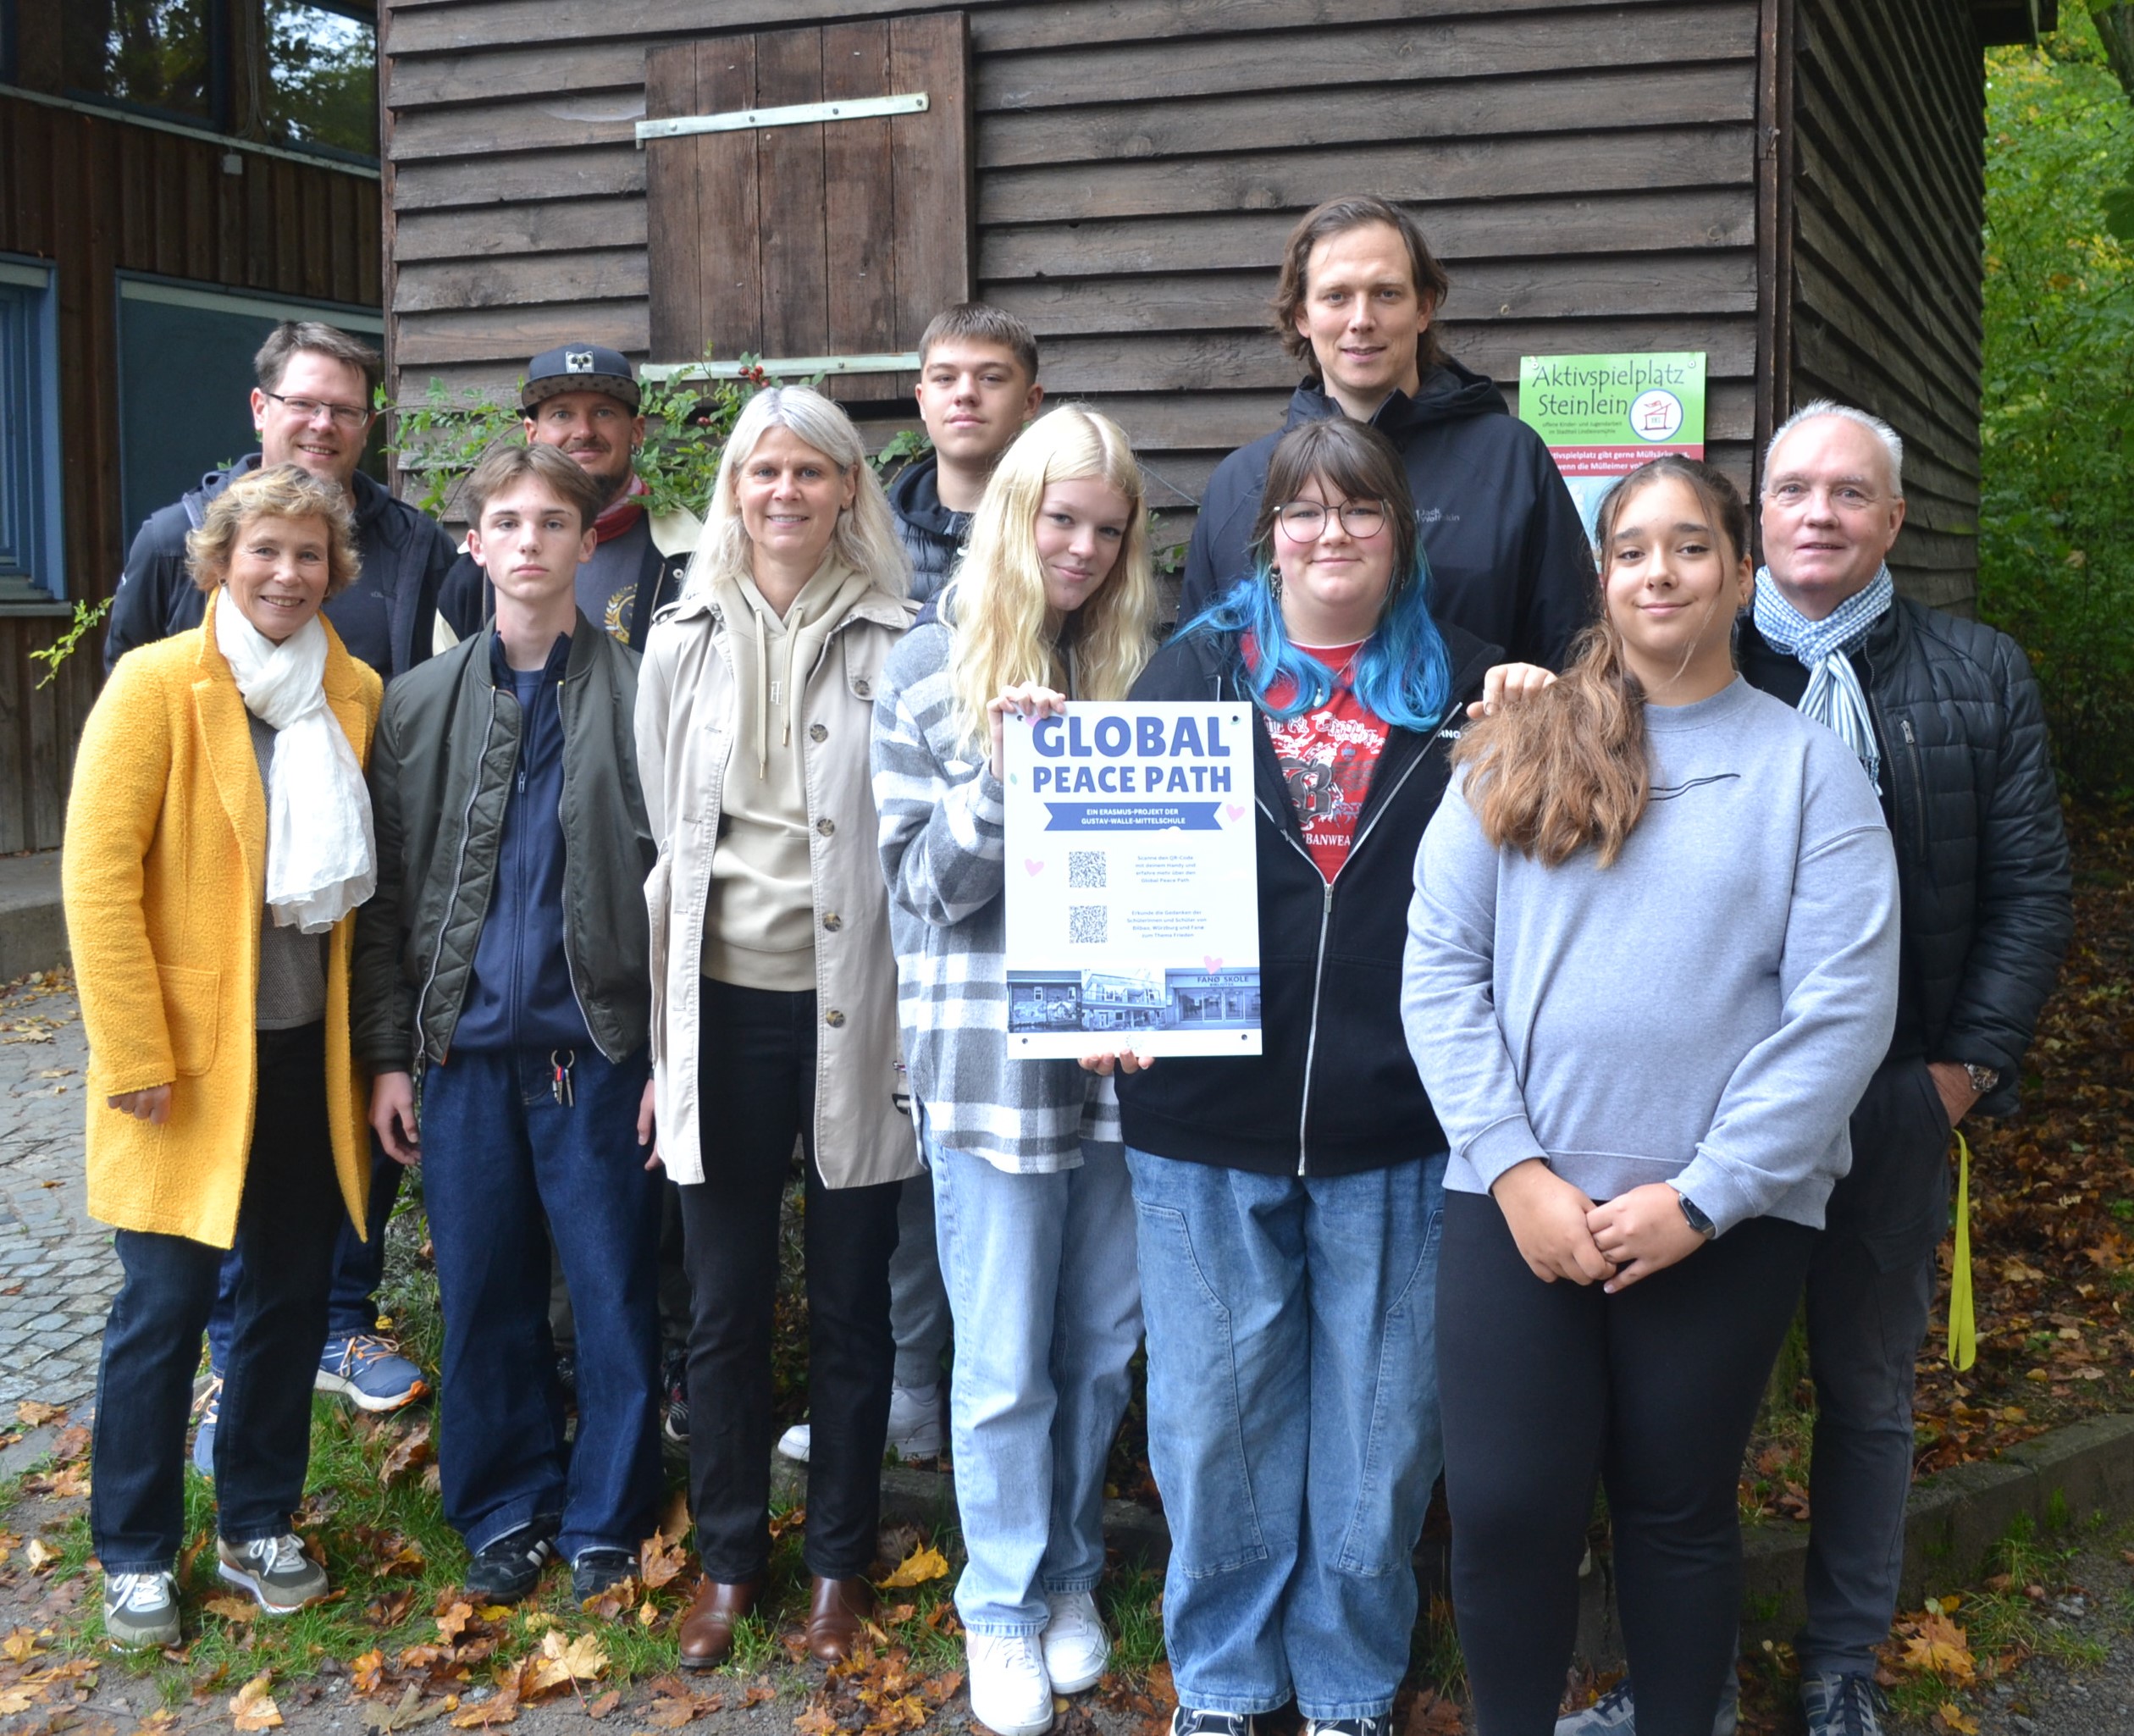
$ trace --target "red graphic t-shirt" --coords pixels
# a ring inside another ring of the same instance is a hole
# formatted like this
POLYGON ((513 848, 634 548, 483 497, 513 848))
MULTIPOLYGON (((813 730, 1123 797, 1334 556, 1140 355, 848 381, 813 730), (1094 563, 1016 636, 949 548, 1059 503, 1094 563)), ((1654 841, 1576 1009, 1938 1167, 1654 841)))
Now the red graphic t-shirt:
MULTIPOLYGON (((1377 760, 1389 734, 1387 725, 1364 708, 1350 686, 1350 664, 1363 642, 1337 647, 1298 646, 1336 674, 1336 683, 1326 705, 1285 721, 1265 720, 1307 849, 1326 881, 1331 883, 1346 859, 1377 760)), ((1295 685, 1285 677, 1275 682, 1267 695, 1273 705, 1282 705, 1295 694, 1295 685)), ((1256 659, 1256 647, 1244 647, 1247 660, 1256 659)))

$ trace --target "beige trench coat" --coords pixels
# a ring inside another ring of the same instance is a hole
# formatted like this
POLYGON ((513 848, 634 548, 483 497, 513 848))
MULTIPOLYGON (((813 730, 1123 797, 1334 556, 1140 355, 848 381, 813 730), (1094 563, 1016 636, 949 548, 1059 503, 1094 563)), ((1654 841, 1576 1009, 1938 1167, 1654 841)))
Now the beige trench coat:
MULTIPOLYGON (((801 733, 815 899, 818 1047, 814 1139, 820 1171, 832 1189, 895 1181, 920 1172, 914 1123, 896 1104, 902 1092, 895 968, 870 767, 873 696, 883 663, 920 605, 871 589, 832 631, 804 687, 795 719, 801 733)), ((639 673, 635 729, 639 771, 659 857, 646 885, 651 935, 652 1009, 650 1037, 659 1139, 668 1175, 683 1185, 704 1180, 699 1058, 704 931, 724 781, 738 735, 730 646, 721 612, 709 595, 688 598, 653 625, 639 673)))

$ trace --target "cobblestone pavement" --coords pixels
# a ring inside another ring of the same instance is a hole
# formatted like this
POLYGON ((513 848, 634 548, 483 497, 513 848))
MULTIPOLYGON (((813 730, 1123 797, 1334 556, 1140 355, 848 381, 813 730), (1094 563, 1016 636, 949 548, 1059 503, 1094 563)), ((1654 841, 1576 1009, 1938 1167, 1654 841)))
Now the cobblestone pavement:
POLYGON ((93 1396, 102 1323, 120 1275, 108 1230, 86 1217, 83 1141, 86 1046, 69 976, 57 973, 27 978, 0 990, 0 1415, 11 1415, 18 1400, 79 1405, 93 1396))

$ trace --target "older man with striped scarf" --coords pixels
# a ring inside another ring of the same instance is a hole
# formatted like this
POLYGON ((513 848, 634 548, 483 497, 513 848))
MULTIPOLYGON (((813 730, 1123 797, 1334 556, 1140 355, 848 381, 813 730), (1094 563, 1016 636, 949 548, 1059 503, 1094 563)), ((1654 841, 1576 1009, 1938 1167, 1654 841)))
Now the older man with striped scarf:
MULTIPOLYGON (((1748 681, 1827 723, 1859 755, 1881 797, 1899 859, 1903 938, 1899 1008, 1892 1047, 1850 1120, 1854 1169, 1833 1193, 1806 1286, 1809 1352, 1816 1393, 1805 1624, 1798 1639, 1803 1711, 1810 1736, 1882 1736, 1874 1654, 1894 1617, 1913 1457, 1914 1362, 1927 1335, 1940 1240, 1949 1231, 1951 1131, 1971 1113, 2013 1114, 2025 1051, 2072 930, 2068 862, 2038 691, 2021 650, 2002 633, 1898 596, 1886 561, 1905 521, 1902 440, 1885 422, 1861 410, 1822 400, 1801 407, 1776 431, 1766 451, 1761 507, 1765 567, 1739 629, 1739 662, 1748 681)), ((1628 1682, 1558 1725, 1558 1736, 1632 1736, 1635 1704, 1628 1682)), ((1721 1712, 1719 1736, 1734 1728, 1732 1700, 1721 1712)))

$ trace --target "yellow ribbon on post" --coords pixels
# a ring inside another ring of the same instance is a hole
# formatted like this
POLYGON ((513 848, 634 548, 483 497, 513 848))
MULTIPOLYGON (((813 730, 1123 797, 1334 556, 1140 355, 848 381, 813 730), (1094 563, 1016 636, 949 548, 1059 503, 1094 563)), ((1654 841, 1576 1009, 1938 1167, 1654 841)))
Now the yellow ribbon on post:
POLYGON ((1976 1353, 1976 1327, 1971 1246, 1968 1177, 1970 1154, 1967 1142, 1960 1129, 1954 1133, 1959 1155, 1959 1172, 1954 1212, 1954 1240, 1951 1269, 1947 1360, 1959 1372, 1969 1370, 1975 1363, 1976 1353))

